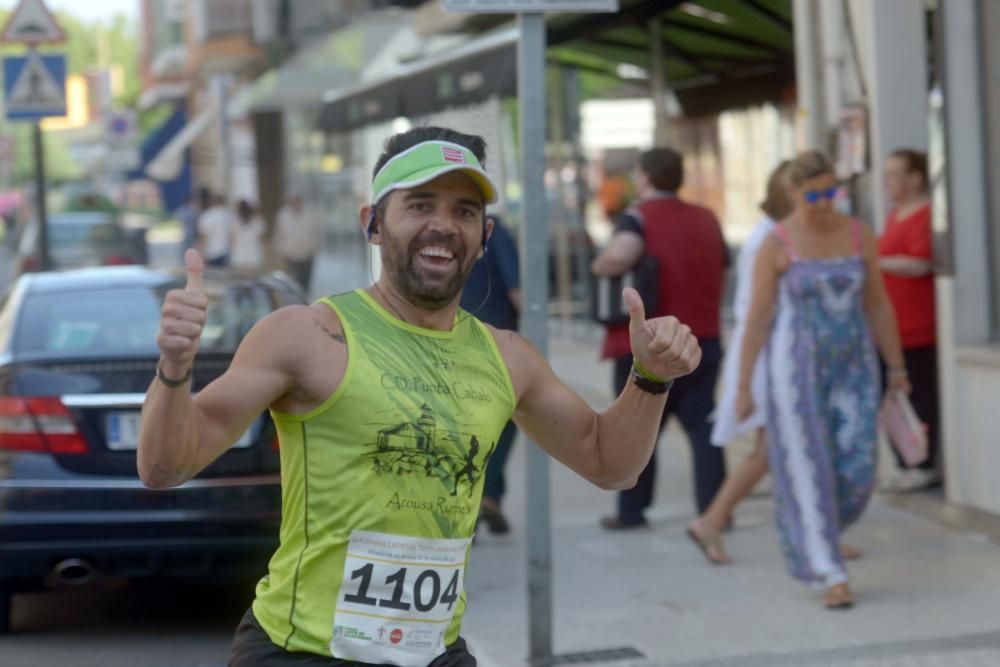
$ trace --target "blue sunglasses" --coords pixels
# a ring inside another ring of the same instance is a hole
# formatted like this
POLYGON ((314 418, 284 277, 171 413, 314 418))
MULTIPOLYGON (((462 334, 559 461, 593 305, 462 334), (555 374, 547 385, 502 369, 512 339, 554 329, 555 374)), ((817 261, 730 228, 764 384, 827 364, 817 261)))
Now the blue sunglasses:
POLYGON ((815 190, 805 191, 803 194, 805 200, 811 204, 817 204, 821 199, 832 200, 837 196, 838 188, 835 186, 822 190, 815 190))

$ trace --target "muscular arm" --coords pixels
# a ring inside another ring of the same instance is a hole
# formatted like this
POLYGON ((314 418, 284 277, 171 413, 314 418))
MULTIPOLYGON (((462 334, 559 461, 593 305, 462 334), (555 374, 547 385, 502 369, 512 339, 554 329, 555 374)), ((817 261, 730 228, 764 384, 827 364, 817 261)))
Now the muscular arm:
MULTIPOLYGON (((655 395, 639 389, 630 381, 616 401, 603 412, 598 413, 559 379, 539 352, 523 338, 511 332, 497 332, 499 345, 510 370, 517 398, 514 420, 521 429, 547 453, 599 487, 607 489, 630 488, 649 460, 657 440, 666 394, 655 395)), ((638 295, 632 290, 631 301, 633 347, 637 358, 654 374, 667 379, 689 374, 697 365, 702 354, 689 330, 671 317, 644 322, 638 295)))
MULTIPOLYGON (((173 389, 154 378, 143 406, 138 455, 138 475, 146 485, 156 489, 176 486, 190 480, 219 456, 244 432, 261 413, 293 388, 298 346, 288 346, 285 342, 302 333, 304 327, 312 328, 310 307, 291 306, 271 314, 252 328, 241 344, 229 369, 194 397, 188 384, 173 389)), ((182 369, 169 369, 176 377, 184 374, 182 369)), ((166 374, 168 370, 167 360, 160 359, 166 374)))
POLYGON ((517 406, 513 418, 518 427, 534 442, 551 456, 590 482, 604 489, 619 489, 631 487, 651 456, 658 434, 659 421, 665 404, 666 394, 657 396, 639 390, 630 382, 620 397, 602 413, 595 412, 585 401, 562 382, 536 348, 515 332, 497 332, 499 344, 510 369, 517 394, 517 406))

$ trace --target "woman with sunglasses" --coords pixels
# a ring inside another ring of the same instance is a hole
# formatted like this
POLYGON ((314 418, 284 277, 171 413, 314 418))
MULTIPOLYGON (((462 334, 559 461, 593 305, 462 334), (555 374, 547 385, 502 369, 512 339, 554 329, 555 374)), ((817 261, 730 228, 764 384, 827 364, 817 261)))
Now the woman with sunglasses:
POLYGON ((859 518, 871 495, 875 480, 877 439, 876 420, 880 394, 877 344, 888 366, 889 390, 910 391, 894 313, 885 289, 879 267, 875 237, 868 226, 838 213, 834 206, 838 186, 829 160, 821 153, 814 151, 799 154, 788 169, 788 187, 794 210, 762 245, 756 260, 750 308, 743 343, 736 415, 748 418, 755 408, 750 388, 753 368, 763 347, 767 345, 765 364, 768 376, 767 434, 780 546, 790 573, 798 579, 825 588, 824 605, 830 609, 843 609, 854 605, 841 546, 841 533, 859 518))

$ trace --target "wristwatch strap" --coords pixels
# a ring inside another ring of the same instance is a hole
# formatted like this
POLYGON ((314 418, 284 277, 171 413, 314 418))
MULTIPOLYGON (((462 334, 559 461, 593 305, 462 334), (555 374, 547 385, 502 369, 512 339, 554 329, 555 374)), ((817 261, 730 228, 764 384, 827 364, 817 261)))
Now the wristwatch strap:
POLYGON ((631 372, 632 381, 638 388, 650 394, 659 395, 667 393, 675 383, 673 379, 661 383, 649 379, 641 374, 635 368, 634 367, 631 372))

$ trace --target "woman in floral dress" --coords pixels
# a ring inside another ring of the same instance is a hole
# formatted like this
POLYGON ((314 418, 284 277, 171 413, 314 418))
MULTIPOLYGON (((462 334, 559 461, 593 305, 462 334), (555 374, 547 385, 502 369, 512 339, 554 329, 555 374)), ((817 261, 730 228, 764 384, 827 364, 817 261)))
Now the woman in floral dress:
POLYGON ((763 244, 756 261, 751 302, 743 344, 737 404, 737 415, 749 416, 755 408, 750 390, 753 367, 765 343, 768 380, 767 431, 780 546, 790 573, 798 579, 825 588, 824 605, 835 610, 854 605, 841 546, 841 533, 859 518, 868 501, 875 482, 877 439, 876 419, 880 395, 876 342, 889 367, 889 391, 910 391, 894 313, 879 270, 875 237, 868 226, 838 213, 832 204, 838 188, 832 167, 824 154, 813 151, 800 154, 788 169, 789 191, 795 209, 763 244))

